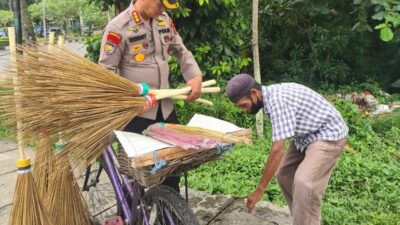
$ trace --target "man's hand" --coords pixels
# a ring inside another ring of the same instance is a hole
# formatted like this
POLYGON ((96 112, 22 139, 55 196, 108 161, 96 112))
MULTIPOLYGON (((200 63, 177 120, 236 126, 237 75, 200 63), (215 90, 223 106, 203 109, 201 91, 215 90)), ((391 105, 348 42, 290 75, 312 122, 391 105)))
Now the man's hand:
POLYGON ((254 208, 257 203, 263 198, 264 192, 264 191, 259 188, 257 188, 254 192, 250 193, 247 199, 247 205, 248 213, 252 213, 251 212, 254 208))
POLYGON ((201 91, 202 76, 200 75, 198 75, 196 76, 187 82, 186 86, 191 86, 191 90, 190 94, 187 99, 188 102, 191 102, 195 100, 200 97, 201 91))

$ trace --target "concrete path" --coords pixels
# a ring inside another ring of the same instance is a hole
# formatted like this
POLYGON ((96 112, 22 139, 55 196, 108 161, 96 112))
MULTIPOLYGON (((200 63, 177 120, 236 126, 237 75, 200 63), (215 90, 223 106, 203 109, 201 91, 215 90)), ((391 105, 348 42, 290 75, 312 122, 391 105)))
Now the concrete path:
MULTIPOLYGON (((245 208, 245 199, 236 197, 224 195, 210 195, 204 192, 193 190, 189 190, 189 205, 193 210, 201 225, 238 225, 242 224, 249 225, 290 225, 290 218, 288 208, 280 208, 267 202, 263 202, 259 203, 253 213, 249 214, 245 208)), ((18 157, 18 153, 16 144, 12 142, 0 140, 0 219, 2 225, 7 223, 11 208, 17 174, 15 163, 18 157)), ((28 156, 33 157, 33 150, 27 149, 28 156)), ((183 188, 180 193, 184 193, 183 188)))

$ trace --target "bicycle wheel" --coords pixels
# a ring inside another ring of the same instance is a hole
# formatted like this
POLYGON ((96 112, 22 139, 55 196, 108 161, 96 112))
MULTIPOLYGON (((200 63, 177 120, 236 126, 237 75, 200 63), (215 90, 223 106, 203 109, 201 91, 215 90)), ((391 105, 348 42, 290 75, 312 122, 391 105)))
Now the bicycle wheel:
POLYGON ((146 209, 146 217, 144 217, 143 213, 139 213, 140 220, 140 224, 146 224, 144 220, 147 219, 149 223, 147 224, 156 225, 168 225, 172 224, 179 225, 199 225, 199 222, 186 202, 172 187, 161 185, 150 189, 146 191, 144 196, 146 209))
POLYGON ((81 192, 87 204, 91 218, 96 225, 101 223, 106 219, 118 215, 117 204, 116 196, 112 185, 106 173, 102 167, 100 161, 97 161, 87 168, 86 173, 78 180, 78 184, 81 190, 81 192))

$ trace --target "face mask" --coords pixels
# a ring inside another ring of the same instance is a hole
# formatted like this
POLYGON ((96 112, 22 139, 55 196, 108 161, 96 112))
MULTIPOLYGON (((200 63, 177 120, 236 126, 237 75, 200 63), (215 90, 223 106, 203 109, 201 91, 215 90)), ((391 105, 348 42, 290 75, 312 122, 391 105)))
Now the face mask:
POLYGON ((257 112, 263 107, 263 102, 259 99, 258 98, 256 103, 255 103, 251 100, 252 101, 252 105, 251 109, 249 113, 254 115, 258 113, 257 112))

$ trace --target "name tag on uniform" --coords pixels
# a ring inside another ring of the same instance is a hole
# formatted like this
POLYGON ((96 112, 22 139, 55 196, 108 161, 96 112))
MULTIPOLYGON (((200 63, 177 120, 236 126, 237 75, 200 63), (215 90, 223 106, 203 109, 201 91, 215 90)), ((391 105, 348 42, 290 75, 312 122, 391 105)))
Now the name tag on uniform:
POLYGON ((141 35, 132 37, 129 38, 129 42, 131 43, 139 41, 146 39, 146 34, 141 35))
POLYGON ((159 34, 171 33, 170 32, 170 28, 163 28, 165 29, 161 29, 159 30, 159 34))

